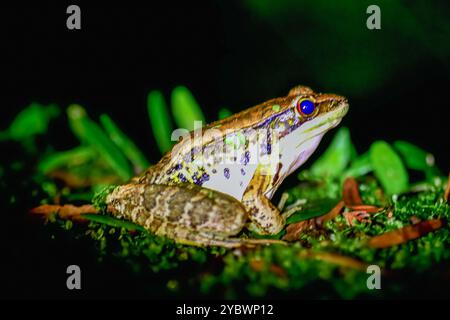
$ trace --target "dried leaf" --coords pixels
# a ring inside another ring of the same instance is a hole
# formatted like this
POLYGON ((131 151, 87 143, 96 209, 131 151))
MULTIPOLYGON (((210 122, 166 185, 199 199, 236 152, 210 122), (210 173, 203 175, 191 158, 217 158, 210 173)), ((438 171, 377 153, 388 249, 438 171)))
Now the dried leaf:
POLYGON ((30 214, 42 215, 46 217, 52 214, 56 214, 62 219, 68 219, 80 222, 86 221, 86 219, 80 216, 83 214, 94 214, 98 212, 92 205, 81 205, 83 206, 65 205, 62 206, 58 205, 41 205, 30 210, 30 214))
POLYGON ((367 205, 361 204, 363 205, 347 205, 346 207, 352 210, 357 211, 364 211, 368 213, 375 213, 380 211, 384 208, 380 208, 376 206, 371 205, 367 205))
POLYGON ((307 219, 309 220, 304 220, 299 222, 288 225, 286 229, 286 235, 284 235, 283 240, 288 241, 293 241, 298 240, 299 237, 302 232, 306 230, 311 229, 316 227, 316 220, 314 219, 307 219))
POLYGON ((414 225, 411 225, 373 237, 369 242, 369 246, 375 248, 386 248, 397 245, 405 243, 410 240, 413 240, 425 235, 430 232, 438 229, 443 226, 443 219, 432 219, 421 222, 414 225))
POLYGON ((350 226, 353 226, 353 220, 355 219, 360 222, 370 223, 372 221, 368 219, 370 216, 366 211, 351 211, 353 212, 348 212, 344 213, 344 216, 347 222, 350 226))
POLYGON ((332 220, 340 214, 344 208, 345 204, 344 201, 340 201, 337 205, 326 214, 322 216, 316 218, 315 221, 318 226, 321 226, 328 221, 332 220))
POLYGON ((343 198, 346 206, 358 205, 362 205, 363 203, 359 192, 359 188, 358 183, 355 178, 351 177, 349 177, 345 179, 343 187, 343 198))

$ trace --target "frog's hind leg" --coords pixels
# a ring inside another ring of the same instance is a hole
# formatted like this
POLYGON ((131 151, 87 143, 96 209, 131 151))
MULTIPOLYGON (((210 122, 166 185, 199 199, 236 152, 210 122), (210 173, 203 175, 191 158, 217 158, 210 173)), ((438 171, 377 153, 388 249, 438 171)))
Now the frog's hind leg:
POLYGON ((178 243, 199 246, 218 246, 231 248, 249 245, 283 243, 282 241, 267 239, 255 239, 235 238, 246 224, 247 214, 244 206, 238 201, 230 196, 212 190, 189 184, 172 186, 151 184, 128 184, 117 188, 107 197, 108 211, 118 217, 128 219, 142 226, 155 235, 169 238, 178 243))

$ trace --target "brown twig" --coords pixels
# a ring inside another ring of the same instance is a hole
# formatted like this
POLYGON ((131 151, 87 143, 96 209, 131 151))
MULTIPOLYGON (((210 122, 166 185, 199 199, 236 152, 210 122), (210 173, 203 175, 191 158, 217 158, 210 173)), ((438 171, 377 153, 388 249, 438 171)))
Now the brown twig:
POLYGON ((380 208, 376 206, 370 205, 360 204, 362 205, 346 205, 346 207, 352 210, 357 211, 364 211, 368 213, 375 213, 380 211, 384 208, 380 208))
POLYGON ((344 201, 340 201, 326 214, 315 218, 316 222, 319 226, 321 226, 326 223, 326 222, 331 220, 338 216, 343 210, 345 205, 344 201))
POLYGON ((353 220, 355 219, 360 222, 364 222, 369 223, 372 221, 369 219, 370 215, 368 212, 364 211, 350 211, 352 212, 348 212, 344 213, 344 216, 347 222, 350 226, 353 226, 353 220))
POLYGON ((286 233, 283 237, 283 240, 288 241, 293 241, 298 240, 299 237, 301 233, 309 229, 313 229, 317 226, 316 225, 315 219, 307 219, 309 220, 305 220, 291 224, 286 227, 286 233))
POLYGON ((80 215, 85 214, 95 214, 99 212, 94 206, 90 205, 75 206, 73 205, 41 205, 30 210, 30 214, 45 216, 43 217, 47 218, 52 214, 56 214, 62 219, 68 219, 80 222, 84 222, 87 220, 80 215))
POLYGON ((343 198, 346 206, 361 205, 363 204, 363 202, 359 192, 359 187, 358 183, 355 178, 351 177, 349 177, 345 179, 343 186, 343 198))
POLYGON ((373 237, 369 242, 369 246, 373 248, 386 248, 405 243, 411 240, 416 239, 440 228, 443 226, 443 219, 432 219, 416 223, 418 224, 411 225, 373 237))

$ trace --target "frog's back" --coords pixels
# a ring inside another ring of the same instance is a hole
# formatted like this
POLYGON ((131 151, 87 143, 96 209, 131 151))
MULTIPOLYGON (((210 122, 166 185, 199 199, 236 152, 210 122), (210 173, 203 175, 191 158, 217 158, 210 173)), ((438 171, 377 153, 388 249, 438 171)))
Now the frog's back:
MULTIPOLYGON (((242 130, 241 135, 240 142, 232 146, 232 152, 225 152, 224 149, 231 144, 224 138, 217 139, 199 147, 193 147, 183 152, 169 152, 154 166, 149 169, 141 178, 139 182, 144 183, 174 185, 185 183, 190 183, 224 193, 229 195, 241 201, 242 196, 251 180, 256 169, 256 164, 250 163, 250 154, 246 135, 248 130, 242 130)), ((238 140, 231 134, 226 138, 232 141, 238 140)))
POLYGON ((256 169, 256 165, 251 165, 249 160, 248 143, 242 143, 234 148, 237 159, 223 159, 227 143, 227 139, 234 140, 233 133, 238 132, 241 137, 237 137, 238 140, 248 141, 248 133, 256 127, 261 125, 262 119, 268 119, 283 110, 273 108, 273 106, 284 106, 289 99, 287 96, 270 100, 221 120, 212 123, 202 128, 200 139, 196 139, 195 130, 190 133, 189 139, 183 139, 174 145, 171 151, 167 152, 156 165, 148 169, 137 181, 144 183, 164 184, 173 185, 183 183, 191 183, 228 194, 240 200, 256 169))

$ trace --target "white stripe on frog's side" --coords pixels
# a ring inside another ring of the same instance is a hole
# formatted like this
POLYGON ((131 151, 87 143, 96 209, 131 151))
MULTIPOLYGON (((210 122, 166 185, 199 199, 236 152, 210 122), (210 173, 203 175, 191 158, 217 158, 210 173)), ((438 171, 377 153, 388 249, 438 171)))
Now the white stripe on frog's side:
POLYGON ((202 186, 208 188, 227 194, 241 201, 244 193, 252 178, 256 170, 257 164, 250 164, 245 165, 238 163, 232 164, 218 164, 213 168, 217 171, 214 174, 210 169, 208 173, 210 175, 209 180, 205 182, 202 186))

